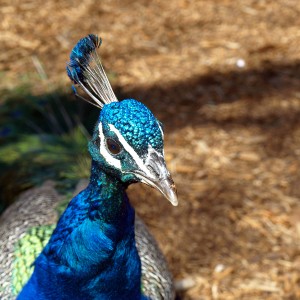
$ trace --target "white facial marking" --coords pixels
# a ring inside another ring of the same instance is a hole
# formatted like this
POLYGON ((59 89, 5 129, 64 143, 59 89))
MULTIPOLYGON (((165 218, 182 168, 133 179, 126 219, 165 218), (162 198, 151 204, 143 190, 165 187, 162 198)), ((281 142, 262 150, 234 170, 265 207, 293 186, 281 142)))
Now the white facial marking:
POLYGON ((145 164, 135 151, 128 143, 121 134, 118 129, 116 129, 114 125, 110 124, 109 123, 110 130, 114 132, 117 136, 119 140, 119 141, 127 152, 129 153, 134 160, 138 166, 140 170, 144 172, 146 176, 147 176, 150 178, 154 178, 154 177, 150 171, 145 165, 145 164))
MULTIPOLYGON (((164 133, 162 128, 159 122, 157 122, 158 124, 158 126, 160 130, 162 136, 162 140, 164 140, 164 133)), ((163 151, 162 149, 163 152, 163 156, 165 154, 164 149, 163 147, 163 151)))
POLYGON ((162 139, 164 139, 164 135, 163 130, 159 122, 157 122, 159 128, 162 136, 162 139))
POLYGON ((106 159, 107 163, 116 168, 122 171, 121 164, 120 160, 117 159, 110 154, 107 149, 105 143, 105 139, 102 126, 102 124, 100 121, 98 129, 99 130, 100 146, 100 152, 102 156, 106 159))

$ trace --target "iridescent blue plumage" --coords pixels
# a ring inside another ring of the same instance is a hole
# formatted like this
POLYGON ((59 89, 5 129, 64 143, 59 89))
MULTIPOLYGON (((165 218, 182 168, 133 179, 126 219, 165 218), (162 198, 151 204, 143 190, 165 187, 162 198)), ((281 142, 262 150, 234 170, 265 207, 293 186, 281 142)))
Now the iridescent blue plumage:
POLYGON ((79 86, 91 97, 91 101, 78 95, 75 86, 72 87, 75 94, 84 100, 100 108, 105 104, 117 101, 103 68, 99 57, 96 51, 100 46, 102 42, 101 38, 99 38, 95 35, 91 34, 80 40, 73 49, 70 55, 70 60, 66 68, 68 76, 74 83, 74 84, 79 86))
POLYGON ((104 127, 109 126, 106 124, 115 124, 115 127, 120 131, 122 135, 135 150, 140 154, 147 152, 149 144, 155 149, 163 149, 163 144, 162 133, 160 129, 158 121, 147 107, 143 104, 133 99, 127 99, 120 102, 113 102, 103 107, 99 120, 103 123, 104 127))
POLYGON ((141 300, 146 298, 141 291, 141 261, 136 247, 134 226, 135 214, 127 196, 125 190, 129 184, 140 181, 158 189, 175 205, 177 205, 177 197, 174 183, 166 167, 163 155, 163 133, 159 122, 147 107, 132 98, 118 102, 114 96, 103 69, 96 55, 95 49, 101 44, 95 35, 90 35, 79 42, 72 51, 68 68, 68 74, 75 84, 80 85, 92 98, 92 102, 103 108, 101 112, 89 145, 89 150, 92 160, 90 183, 86 189, 73 198, 58 222, 57 226, 48 243, 34 263, 35 268, 33 274, 17 299, 58 299, 141 300), (92 66, 92 60, 96 65, 92 66))
POLYGON ((89 186, 72 200, 59 222, 49 242, 35 262, 34 274, 23 290, 18 299, 30 299, 38 295, 38 299, 139 299, 145 299, 141 294, 141 263, 136 249, 134 235, 134 210, 131 206, 126 195, 124 186, 114 178, 106 175, 100 168, 99 163, 93 162, 91 178, 89 186))
POLYGON ((67 67, 67 73, 70 79, 76 84, 80 82, 84 81, 84 69, 89 63, 91 53, 101 46, 102 40, 95 35, 89 34, 88 36, 80 40, 73 49, 70 55, 70 61, 67 67))

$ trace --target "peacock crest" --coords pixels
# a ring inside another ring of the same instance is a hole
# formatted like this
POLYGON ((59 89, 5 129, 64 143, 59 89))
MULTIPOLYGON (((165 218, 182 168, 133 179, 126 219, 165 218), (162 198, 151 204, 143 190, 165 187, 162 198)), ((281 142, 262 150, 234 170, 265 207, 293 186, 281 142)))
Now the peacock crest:
POLYGON ((73 49, 70 55, 70 60, 66 67, 69 78, 74 82, 73 89, 75 95, 88 102, 100 108, 100 109, 106 104, 118 101, 113 91, 102 65, 101 60, 96 50, 102 45, 102 39, 93 34, 89 34, 89 35, 81 39, 73 49), (91 99, 87 99, 81 96, 77 93, 76 86, 80 86, 88 95, 91 99))

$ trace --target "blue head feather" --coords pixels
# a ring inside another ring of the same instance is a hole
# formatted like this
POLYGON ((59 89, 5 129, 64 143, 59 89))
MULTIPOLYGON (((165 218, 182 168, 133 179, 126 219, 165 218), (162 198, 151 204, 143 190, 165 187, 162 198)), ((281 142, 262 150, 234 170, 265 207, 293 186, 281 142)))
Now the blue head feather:
POLYGON ((148 151, 148 147, 149 145, 156 150, 161 151, 163 147, 163 139, 161 130, 160 130, 158 121, 150 110, 143 104, 133 99, 127 99, 120 102, 114 102, 104 106, 100 114, 99 121, 101 121, 104 127, 108 127, 108 124, 113 124, 121 133, 125 139, 135 150, 140 155, 148 151))
POLYGON ((84 72, 90 61, 90 55, 102 44, 102 40, 93 34, 90 34, 86 37, 81 39, 76 45, 73 49, 70 55, 70 61, 66 69, 69 77, 76 85, 79 81, 83 82, 85 77, 84 72))
POLYGON ((75 94, 84 100, 100 108, 105 104, 118 101, 114 94, 104 70, 96 50, 102 45, 102 40, 95 35, 91 34, 80 40, 73 49, 70 55, 70 60, 66 68, 68 75, 75 85, 79 85, 91 98, 91 101, 78 95, 75 87, 72 88, 75 94))

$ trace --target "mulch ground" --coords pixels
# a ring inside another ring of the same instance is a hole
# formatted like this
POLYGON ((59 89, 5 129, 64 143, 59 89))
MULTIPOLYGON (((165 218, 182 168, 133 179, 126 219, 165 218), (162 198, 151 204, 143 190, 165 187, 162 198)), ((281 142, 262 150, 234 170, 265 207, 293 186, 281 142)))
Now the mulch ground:
POLYGON ((299 202, 300 132, 300 4, 298 0, 188 1, 181 0, 169 1, 66 1, 11 1, 1 0, 0 35, 1 48, 0 59, 1 79, 0 88, 12 89, 29 80, 35 94, 70 85, 64 70, 69 52, 78 39, 89 33, 98 33, 103 39, 101 52, 106 68, 114 72, 114 85, 119 94, 126 97, 134 97, 148 105, 165 125, 166 137, 166 157, 178 189, 180 203, 178 207, 173 207, 154 191, 146 187, 136 186, 130 188, 130 193, 137 210, 152 230, 167 258, 181 292, 181 299, 300 299, 300 206, 299 202))

